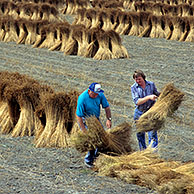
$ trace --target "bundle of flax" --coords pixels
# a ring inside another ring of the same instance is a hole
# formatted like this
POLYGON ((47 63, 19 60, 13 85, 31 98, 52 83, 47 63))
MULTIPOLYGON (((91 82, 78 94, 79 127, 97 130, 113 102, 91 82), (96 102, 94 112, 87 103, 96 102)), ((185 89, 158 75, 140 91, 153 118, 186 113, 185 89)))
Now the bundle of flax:
POLYGON ((156 103, 145 113, 140 117, 136 124, 138 132, 148 131, 155 130, 159 130, 164 124, 167 117, 172 115, 178 108, 183 100, 184 94, 183 92, 182 92, 178 89, 171 83, 167 83, 169 84, 166 84, 161 93, 156 103))
MULTIPOLYGON (((159 194, 166 193, 184 193, 191 194, 193 191, 193 176, 189 173, 183 174, 182 170, 182 166, 186 166, 182 163, 177 161, 169 161, 162 159, 155 153, 153 153, 151 148, 148 148, 147 150, 135 152, 129 155, 115 156, 110 156, 102 154, 96 159, 95 165, 99 175, 104 176, 116 177, 126 182, 131 184, 135 184, 157 190, 159 194)), ((191 163, 187 169, 187 170, 192 168, 191 163)))
MULTIPOLYGON (((34 99, 37 99, 36 98, 33 91, 28 88, 32 89, 32 85, 37 85, 38 83, 37 81, 27 76, 19 74, 20 73, 12 73, 4 71, 0 73, 1 78, 0 85, 0 92, 1 90, 0 99, 1 104, 0 109, 0 121, 1 133, 6 134, 7 134, 11 133, 16 124, 19 125, 18 120, 22 121, 20 127, 21 125, 20 130, 23 130, 26 126, 30 126, 32 124, 33 120, 30 115, 33 115, 32 106, 28 104, 30 106, 24 106, 25 102, 23 101, 29 102, 29 98, 33 99, 25 94, 31 94, 30 96, 34 95, 34 99), (30 111, 30 114, 26 115, 27 111, 29 113, 30 111), (26 88, 25 90, 24 92, 24 88, 26 88)), ((17 134, 21 134, 20 132, 17 134)))
POLYGON ((74 147, 81 152, 86 152, 84 151, 92 150, 97 148, 102 152, 109 152, 117 154, 120 154, 129 152, 132 150, 130 144, 131 127, 128 123, 124 123, 120 125, 112 130, 105 131, 102 125, 96 117, 92 116, 93 117, 89 117, 86 119, 86 123, 88 127, 87 133, 83 133, 80 129, 76 134, 72 134, 71 138, 71 142, 74 147))
POLYGON ((35 142, 36 147, 67 147, 69 144, 69 134, 72 128, 74 122, 76 105, 77 100, 78 96, 78 92, 74 91, 67 93, 62 92, 58 93, 50 94, 44 97, 42 105, 37 113, 39 116, 45 119, 44 125, 39 129, 35 135, 35 139, 34 144, 35 142))

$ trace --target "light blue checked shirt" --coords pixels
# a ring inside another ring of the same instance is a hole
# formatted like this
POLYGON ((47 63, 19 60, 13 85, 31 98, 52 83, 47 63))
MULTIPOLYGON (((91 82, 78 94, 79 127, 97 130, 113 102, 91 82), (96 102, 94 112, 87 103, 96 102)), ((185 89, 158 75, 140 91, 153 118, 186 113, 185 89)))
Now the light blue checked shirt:
POLYGON ((146 86, 144 90, 140 85, 139 85, 136 83, 134 83, 131 87, 132 98, 135 104, 135 107, 139 110, 143 112, 148 110, 148 109, 152 107, 155 102, 151 100, 149 100, 143 104, 139 105, 137 105, 138 100, 139 98, 143 98, 149 95, 156 94, 154 95, 159 96, 160 93, 158 92, 156 87, 154 83, 150 81, 144 81, 146 82, 146 86))

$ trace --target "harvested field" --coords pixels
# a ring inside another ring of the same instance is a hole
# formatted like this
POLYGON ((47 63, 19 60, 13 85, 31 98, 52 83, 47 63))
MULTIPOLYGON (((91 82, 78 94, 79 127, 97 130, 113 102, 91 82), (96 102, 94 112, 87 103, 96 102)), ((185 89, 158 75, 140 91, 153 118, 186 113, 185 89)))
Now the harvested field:
MULTIPOLYGON (((185 162, 190 161, 194 162, 194 110, 193 106, 194 100, 194 43, 190 42, 181 42, 162 39, 148 38, 141 38, 133 36, 121 36, 123 44, 130 55, 130 59, 93 60, 95 59, 76 56, 65 56, 63 52, 57 51, 50 51, 46 49, 33 48, 29 45, 17 44, 14 42, 5 43, 0 41, 0 71, 17 72, 28 75, 41 83, 45 83, 51 86, 55 90, 64 92, 74 89, 81 92, 87 88, 91 82, 95 81, 100 82, 110 103, 112 112, 113 123, 113 127, 125 121, 133 123, 133 116, 134 106, 131 98, 130 87, 133 83, 132 75, 135 69, 142 69, 147 76, 148 80, 154 81, 159 91, 169 82, 173 82, 175 86, 185 93, 185 98, 183 102, 172 118, 168 118, 163 128, 158 131, 159 135, 159 154, 161 158, 185 162)), ((140 187, 136 185, 129 184, 113 178, 97 176, 97 173, 87 169, 83 163, 83 155, 79 153, 74 149, 36 148, 33 142, 33 137, 19 137, 15 138, 3 135, 0 135, 0 193, 4 194, 9 193, 78 193, 138 193, 157 193, 144 187, 140 187)), ((138 150, 135 134, 135 129, 133 125, 134 150, 138 150)), ((105 125, 104 115, 104 111, 102 111, 102 121, 105 125)))

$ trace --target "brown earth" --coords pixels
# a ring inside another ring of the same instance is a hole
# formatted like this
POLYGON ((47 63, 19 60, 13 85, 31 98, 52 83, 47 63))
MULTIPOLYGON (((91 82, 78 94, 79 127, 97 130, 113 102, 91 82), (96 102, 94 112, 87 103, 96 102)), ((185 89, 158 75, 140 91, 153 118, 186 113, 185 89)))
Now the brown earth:
MULTIPOLYGON (((131 98, 130 87, 133 83, 132 75, 135 69, 142 69, 147 76, 148 80, 154 81, 159 91, 166 83, 171 82, 186 94, 185 99, 173 118, 168 118, 165 127, 159 131, 159 154, 161 158, 184 161, 194 161, 194 110, 193 106, 194 100, 194 43, 171 41, 163 39, 140 38, 131 36, 122 36, 123 44, 127 49, 131 59, 117 59, 100 61, 76 56, 66 56, 61 52, 55 51, 51 52, 46 49, 40 49, 25 45, 18 45, 12 42, 8 43, 0 42, 0 71, 4 71, 17 72, 28 75, 43 83, 47 83, 57 90, 64 91, 75 89, 81 92, 87 88, 91 82, 98 82, 102 84, 106 96, 110 103, 113 121, 113 127, 125 121, 133 123, 133 115, 134 105, 131 98)), ((12 138, 8 136, 0 135, 0 193, 4 194, 9 193, 80 193, 147 193, 156 193, 145 188, 125 183, 113 178, 105 177, 100 177, 94 172, 86 168, 83 163, 83 155, 73 149, 35 148, 33 144, 33 137, 16 138, 12 138)), ((135 134, 135 128, 133 128, 134 149, 138 150, 135 134)), ((101 117, 104 124, 104 111, 102 111, 101 117)))

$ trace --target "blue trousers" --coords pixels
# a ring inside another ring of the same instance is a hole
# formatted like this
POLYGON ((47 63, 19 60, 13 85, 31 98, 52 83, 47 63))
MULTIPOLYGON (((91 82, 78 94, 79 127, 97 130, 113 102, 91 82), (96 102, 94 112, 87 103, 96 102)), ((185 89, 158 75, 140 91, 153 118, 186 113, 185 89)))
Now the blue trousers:
MULTIPOLYGON (((157 148, 158 144, 158 142, 157 131, 151 130, 153 131, 149 131, 148 134, 148 141, 149 145, 151 142, 151 147, 153 148, 157 148)), ((136 134, 139 146, 139 149, 142 150, 147 148, 145 138, 145 132, 139 132, 136 134)), ((139 117, 144 113, 142 112, 137 109, 135 109, 134 118, 135 121, 139 119, 139 117)))
MULTIPOLYGON (((88 151, 84 159, 85 162, 88 163, 93 164, 95 158, 97 157, 98 153, 98 148, 94 149, 96 150, 92 150, 88 151)), ((88 129, 87 125, 86 124, 85 119, 86 118, 82 117, 83 121, 84 124, 86 129, 88 129)))

